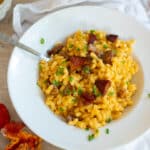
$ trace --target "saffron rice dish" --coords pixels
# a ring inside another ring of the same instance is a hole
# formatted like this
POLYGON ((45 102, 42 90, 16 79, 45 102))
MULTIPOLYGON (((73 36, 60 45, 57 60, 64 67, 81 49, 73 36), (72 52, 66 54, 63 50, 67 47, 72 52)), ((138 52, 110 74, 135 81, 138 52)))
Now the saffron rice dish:
POLYGON ((45 102, 48 107, 57 115, 64 119, 68 124, 78 127, 82 129, 91 129, 94 131, 110 122, 119 118, 123 115, 124 110, 129 106, 133 105, 134 102, 132 98, 136 91, 136 85, 131 81, 138 70, 138 65, 132 56, 132 52, 133 48, 134 40, 123 40, 119 39, 118 35, 110 34, 106 34, 105 32, 96 30, 91 30, 89 31, 77 31, 72 35, 66 38, 66 40, 62 43, 57 43, 47 54, 52 58, 47 62, 42 59, 39 63, 39 75, 38 84, 45 96, 45 102))

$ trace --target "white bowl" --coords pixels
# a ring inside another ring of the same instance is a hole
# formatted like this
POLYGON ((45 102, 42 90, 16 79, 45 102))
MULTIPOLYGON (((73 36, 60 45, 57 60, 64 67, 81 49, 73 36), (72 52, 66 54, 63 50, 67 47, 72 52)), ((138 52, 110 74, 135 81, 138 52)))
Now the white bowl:
POLYGON ((12 0, 4 0, 0 5, 0 20, 1 20, 5 17, 7 12, 10 8, 11 6, 12 0))
POLYGON ((137 22, 131 18, 124 15, 114 10, 111 10, 97 6, 80 6, 76 7, 72 7, 60 10, 50 14, 33 25, 23 36, 20 40, 23 43, 33 48, 42 53, 44 53, 53 46, 55 42, 61 41, 66 37, 79 29, 83 30, 94 29, 99 29, 104 30, 109 33, 119 34, 120 38, 129 39, 134 38, 136 41, 134 52, 140 63, 140 71, 137 75, 136 81, 138 89, 135 99, 139 98, 139 94, 141 97, 136 105, 125 115, 120 120, 113 122, 106 126, 100 129, 101 135, 90 143, 87 139, 89 132, 68 125, 52 113, 44 103, 44 99, 41 91, 36 84, 38 77, 38 58, 17 48, 14 49, 10 61, 8 69, 8 88, 11 99, 16 110, 22 119, 31 130, 50 143, 66 149, 77 150, 88 150, 92 149, 96 150, 116 147, 128 143, 141 135, 150 128, 150 121, 149 117, 150 111, 150 101, 143 97, 145 93, 141 94, 143 83, 143 77, 145 81, 144 89, 150 89, 150 85, 149 81, 150 71, 149 67, 150 61, 149 57, 150 55, 150 33, 137 22), (111 132, 108 136, 104 133, 105 128, 109 128, 111 132), (46 42, 43 46, 39 42, 41 38, 44 38, 46 42))

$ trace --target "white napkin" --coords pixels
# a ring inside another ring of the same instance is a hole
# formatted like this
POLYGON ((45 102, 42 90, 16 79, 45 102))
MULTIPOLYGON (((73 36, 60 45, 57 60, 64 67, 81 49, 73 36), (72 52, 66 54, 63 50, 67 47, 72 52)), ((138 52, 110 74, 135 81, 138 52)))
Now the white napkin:
MULTIPOLYGON (((116 9, 128 15, 130 15, 134 17, 150 29, 150 0, 87 0, 89 1, 83 0, 40 0, 38 1, 33 3, 27 4, 19 4, 14 8, 13 19, 13 25, 14 31, 19 38, 29 26, 30 26, 37 20, 44 16, 52 10, 57 8, 61 6, 71 5, 73 4, 85 2, 85 3, 94 2, 99 2, 99 5, 109 8, 116 9)), ((149 131, 142 136, 136 140, 128 144, 121 147, 114 149, 117 150, 150 150, 150 131, 149 131)))

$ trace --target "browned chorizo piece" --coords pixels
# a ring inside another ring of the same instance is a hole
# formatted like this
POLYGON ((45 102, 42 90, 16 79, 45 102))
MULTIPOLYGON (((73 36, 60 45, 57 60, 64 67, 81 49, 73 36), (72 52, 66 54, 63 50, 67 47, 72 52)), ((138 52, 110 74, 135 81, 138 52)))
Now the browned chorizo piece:
POLYGON ((106 37, 107 40, 111 42, 116 42, 117 38, 118 40, 118 35, 112 34, 108 34, 106 37))
POLYGON ((61 49, 65 46, 64 45, 60 43, 60 44, 55 45, 52 49, 47 51, 47 55, 50 56, 53 54, 57 54, 60 50, 63 50, 61 49))
POLYGON ((86 105, 91 104, 95 99, 95 95, 91 93, 85 92, 81 94, 81 98, 83 99, 83 103, 86 105))
POLYGON ((102 59, 105 64, 112 64, 112 59, 115 55, 115 53, 111 50, 107 50, 109 51, 104 52, 102 56, 102 59))
POLYGON ((70 67, 71 71, 73 71, 77 70, 77 69, 82 67, 87 64, 89 64, 89 59, 84 57, 76 56, 71 56, 70 59, 70 67))
POLYGON ((97 79, 99 80, 96 80, 95 84, 100 92, 103 96, 107 93, 108 90, 111 85, 111 81, 109 80, 103 80, 97 79))
POLYGON ((90 32, 88 39, 88 44, 93 44, 97 39, 96 35, 95 35, 91 33, 90 32))
POLYGON ((126 90, 124 89, 120 89, 119 91, 118 89, 117 96, 121 98, 126 98, 126 90))

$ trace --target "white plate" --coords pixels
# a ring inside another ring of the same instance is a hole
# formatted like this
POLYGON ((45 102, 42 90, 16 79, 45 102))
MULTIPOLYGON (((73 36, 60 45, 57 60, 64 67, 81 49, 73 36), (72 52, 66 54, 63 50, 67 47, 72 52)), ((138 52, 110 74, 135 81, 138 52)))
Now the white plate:
MULTIPOLYGON (((77 150, 88 150, 93 149, 95 150, 111 148, 127 143, 144 133, 150 126, 150 121, 149 117, 150 111, 150 101, 145 98, 143 94, 136 106, 120 120, 113 122, 103 128, 100 129, 101 135, 90 143, 87 139, 89 132, 81 130, 72 126, 67 125, 51 112, 44 103, 44 99, 40 89, 36 84, 38 77, 38 58, 17 48, 15 48, 11 57, 8 70, 8 83, 9 93, 16 110, 22 119, 32 131, 33 131, 45 140, 64 149, 77 150), (106 127, 110 129, 110 134, 106 135, 104 131, 106 127)), ((149 67, 150 61, 150 41, 149 43, 150 33, 144 28, 131 18, 123 15, 114 10, 110 10, 96 6, 79 6, 60 10, 45 17, 33 25, 23 36, 20 41, 44 54, 47 49, 51 48, 55 42, 62 41, 66 37, 79 29, 83 30, 94 29, 100 29, 110 33, 118 34, 120 38, 129 39, 134 38, 136 41, 134 52, 140 62, 144 72, 144 79, 146 82, 143 89, 150 89, 150 79, 149 81, 150 71, 149 67), (43 46, 39 42, 41 37, 45 38, 46 42, 43 46)), ((142 70, 139 71, 136 81, 138 88, 138 95, 142 89, 143 81, 142 70)))

